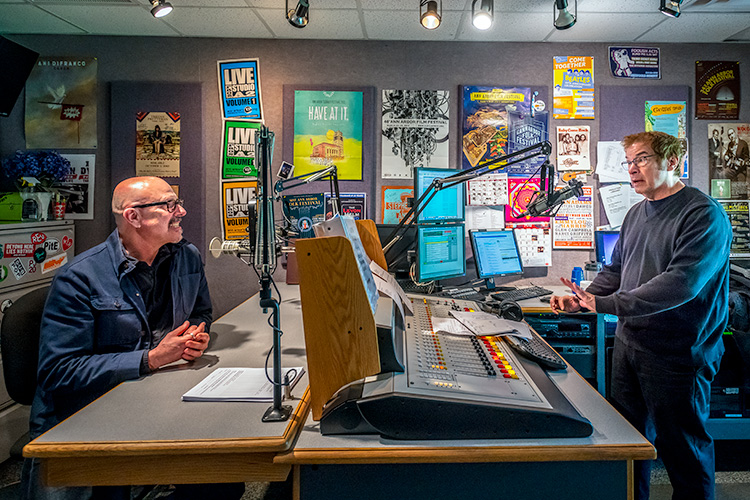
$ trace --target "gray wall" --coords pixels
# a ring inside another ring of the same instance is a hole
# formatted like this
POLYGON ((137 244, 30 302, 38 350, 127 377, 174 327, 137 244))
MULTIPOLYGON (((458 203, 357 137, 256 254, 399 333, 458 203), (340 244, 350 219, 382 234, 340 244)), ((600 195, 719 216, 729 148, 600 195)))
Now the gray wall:
MULTIPOLYGON (((263 104, 267 126, 277 134, 272 170, 276 170, 283 159, 283 126, 292 127, 292 123, 283 123, 283 84, 306 85, 373 86, 379 91, 386 88, 433 88, 451 90, 451 166, 458 165, 458 85, 552 86, 552 57, 556 55, 590 55, 595 57, 595 85, 644 85, 643 81, 615 79, 610 75, 607 63, 607 44, 432 42, 343 41, 147 38, 79 36, 8 36, 14 40, 45 55, 94 56, 98 58, 99 85, 98 118, 99 144, 97 156, 95 220, 77 222, 77 251, 82 251, 105 239, 113 225, 108 209, 112 177, 110 171, 110 82, 189 82, 202 84, 203 134, 205 193, 181 193, 182 197, 205 196, 206 241, 220 234, 219 167, 221 132, 221 120, 217 86, 216 60, 259 57, 263 104)), ((647 85, 694 85, 694 64, 696 60, 738 60, 743 71, 750 62, 748 44, 643 44, 661 47, 662 79, 649 81, 647 85)), ((224 313, 254 293, 258 288, 256 275, 236 258, 224 257, 218 260, 208 257, 206 268, 217 315, 224 313)), ((704 191, 708 191, 707 150, 707 121, 693 120, 689 109, 692 165, 690 184, 704 191)), ((0 156, 5 157, 16 149, 23 149, 23 105, 21 99, 9 118, 0 118, 0 156)), ((554 251, 553 266, 546 276, 532 280, 538 284, 554 284, 561 275, 569 276, 571 268, 591 259, 592 254, 584 251, 554 251)), ((608 104, 597 102, 597 120, 573 121, 550 120, 550 131, 557 125, 591 125, 593 145, 598 139, 600 106, 608 104)), ((750 95, 750 76, 744 74, 742 82, 742 96, 750 95)), ((750 122, 750 111, 746 102, 741 111, 741 122, 750 122)), ((376 133, 375 165, 380 166, 380 139, 376 133)), ((379 198, 379 188, 369 195, 379 198)), ((283 280, 283 271, 276 279, 283 280)))

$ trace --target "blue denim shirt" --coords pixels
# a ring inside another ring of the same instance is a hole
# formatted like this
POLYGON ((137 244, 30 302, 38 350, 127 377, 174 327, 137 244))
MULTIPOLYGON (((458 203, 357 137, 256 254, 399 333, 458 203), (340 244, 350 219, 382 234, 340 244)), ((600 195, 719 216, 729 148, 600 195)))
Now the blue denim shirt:
MULTIPOLYGON (((106 241, 79 255, 55 276, 42 318, 37 389, 31 412, 31 435, 36 437, 125 380, 138 378, 144 351, 151 349, 151 331, 147 322, 146 308, 138 288, 130 273, 135 267, 135 262, 126 256, 116 229, 106 241)), ((174 246, 170 271, 174 329, 185 321, 195 324, 205 321, 208 329, 212 318, 211 300, 200 254, 195 246, 183 240, 174 246)))

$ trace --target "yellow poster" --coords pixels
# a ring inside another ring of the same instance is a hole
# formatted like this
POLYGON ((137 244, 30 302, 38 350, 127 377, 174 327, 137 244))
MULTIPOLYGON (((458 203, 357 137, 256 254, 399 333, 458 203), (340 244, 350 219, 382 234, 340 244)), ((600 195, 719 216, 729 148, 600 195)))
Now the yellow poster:
POLYGON ((254 181, 231 181, 222 183, 222 207, 224 240, 242 240, 248 238, 250 233, 249 225, 251 212, 255 214, 256 187, 258 182, 254 181))
POLYGON ((554 119, 594 119, 594 100, 594 58, 590 56, 554 56, 553 61, 554 70, 553 115, 554 119))

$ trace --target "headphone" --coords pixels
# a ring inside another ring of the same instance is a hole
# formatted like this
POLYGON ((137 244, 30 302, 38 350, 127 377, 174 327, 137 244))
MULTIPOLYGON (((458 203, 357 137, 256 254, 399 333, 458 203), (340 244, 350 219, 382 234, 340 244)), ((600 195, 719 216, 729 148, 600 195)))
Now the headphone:
POLYGON ((516 321, 522 321, 524 316, 523 315, 522 309, 517 302, 510 300, 504 300, 498 304, 497 302, 491 303, 483 303, 483 309, 487 312, 495 314, 505 319, 516 321))

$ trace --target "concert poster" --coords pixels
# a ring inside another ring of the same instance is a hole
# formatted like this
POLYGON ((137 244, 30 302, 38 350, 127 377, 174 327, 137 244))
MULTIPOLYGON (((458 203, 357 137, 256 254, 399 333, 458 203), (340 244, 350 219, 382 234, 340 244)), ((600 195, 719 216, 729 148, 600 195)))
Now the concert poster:
POLYGON ((750 198, 747 175, 750 164, 750 123, 743 123, 730 122, 726 123, 708 123, 708 157, 709 175, 712 196, 719 198, 730 198, 734 200, 744 200, 750 198))
MULTIPOLYGON (((529 113, 508 112, 509 128, 508 151, 512 153, 534 146, 544 141, 549 140, 548 125, 549 113, 545 111, 537 111, 529 113)), ((535 155, 518 163, 505 167, 504 171, 513 176, 526 176, 533 175, 538 172, 542 164, 546 161, 547 157, 540 155, 535 155)))
MULTIPOLYGON (((477 166, 480 162, 493 159, 505 155, 509 152, 509 129, 509 113, 530 114, 531 94, 530 88, 524 87, 513 87, 503 88, 483 86, 462 86, 461 91, 462 97, 461 116, 462 138, 462 168, 466 169, 477 166)), ((501 167, 503 163, 499 163, 489 168, 495 169, 501 167)))
POLYGON ((660 79, 660 48, 632 47, 617 47, 611 46, 609 49, 609 56, 610 68, 612 75, 616 78, 645 79, 660 79))
POLYGON ((26 83, 25 89, 25 132, 27 149, 97 149, 97 59, 92 57, 43 57, 39 58, 26 83))
POLYGON ((218 61, 218 84, 222 109, 222 115, 224 119, 237 119, 263 121, 264 117, 262 107, 261 92, 259 72, 259 59, 247 59, 245 60, 232 60, 218 61))
POLYGON ((317 91, 295 90, 294 95, 294 143, 293 150, 295 175, 312 174, 335 163, 339 180, 362 180, 363 150, 363 92, 343 91, 317 91))
POLYGON ((221 167, 222 179, 257 177, 256 151, 256 132, 263 125, 257 122, 226 120, 224 124, 223 135, 222 163, 221 167))
POLYGON ((696 61, 695 77, 696 81, 696 108, 695 113, 696 119, 738 120, 739 118, 741 92, 740 81, 739 62, 727 61, 696 61))
MULTIPOLYGON (((345 215, 349 215, 358 220, 366 219, 366 193, 340 193, 339 198, 341 210, 341 216, 345 215)), ((331 192, 325 192, 325 219, 328 220, 334 216, 331 201, 331 192)))
POLYGON ((290 238, 311 238, 315 236, 313 226, 314 225, 325 220, 325 205, 324 194, 309 194, 287 195, 282 196, 282 205, 285 217, 290 227, 290 238))
POLYGON ((550 218, 546 217, 521 216, 535 195, 540 189, 540 180, 536 178, 527 179, 510 177, 508 180, 508 203, 505 207, 505 218, 506 224, 511 223, 548 222, 550 218))
POLYGON ((172 112, 141 112, 136 114, 136 157, 135 164, 137 176, 180 177, 180 114, 172 112))
POLYGON ((222 195, 223 240, 243 240, 249 238, 250 230, 249 230, 251 206, 255 205, 250 203, 256 199, 256 190, 257 184, 255 180, 251 181, 244 180, 240 181, 229 181, 221 183, 222 195))
POLYGON ((408 203, 408 199, 414 196, 414 186, 381 186, 381 207, 382 215, 381 219, 384 224, 398 224, 409 211, 408 203))
POLYGON ((594 78, 594 58, 590 56, 554 56, 553 63, 554 84, 553 89, 553 119, 594 119, 595 101, 594 78))
POLYGON ((563 203, 553 220, 553 249, 593 249, 594 231, 593 196, 593 186, 583 186, 583 195, 577 198, 570 198, 563 203))
POLYGON ((750 257, 750 201, 746 200, 738 201, 735 200, 731 201, 719 201, 729 216, 733 236, 730 248, 730 257, 735 258, 745 258, 750 257))
POLYGON ((66 212, 64 218, 68 220, 94 220, 95 164, 96 154, 61 154, 72 163, 65 178, 61 181, 56 182, 52 185, 66 202, 66 212))
POLYGON ((382 179, 412 179, 414 167, 428 167, 449 168, 449 91, 441 90, 382 90, 382 179))
POLYGON ((589 146, 590 146, 590 126, 557 126, 557 167, 558 171, 587 171, 591 169, 589 146))

